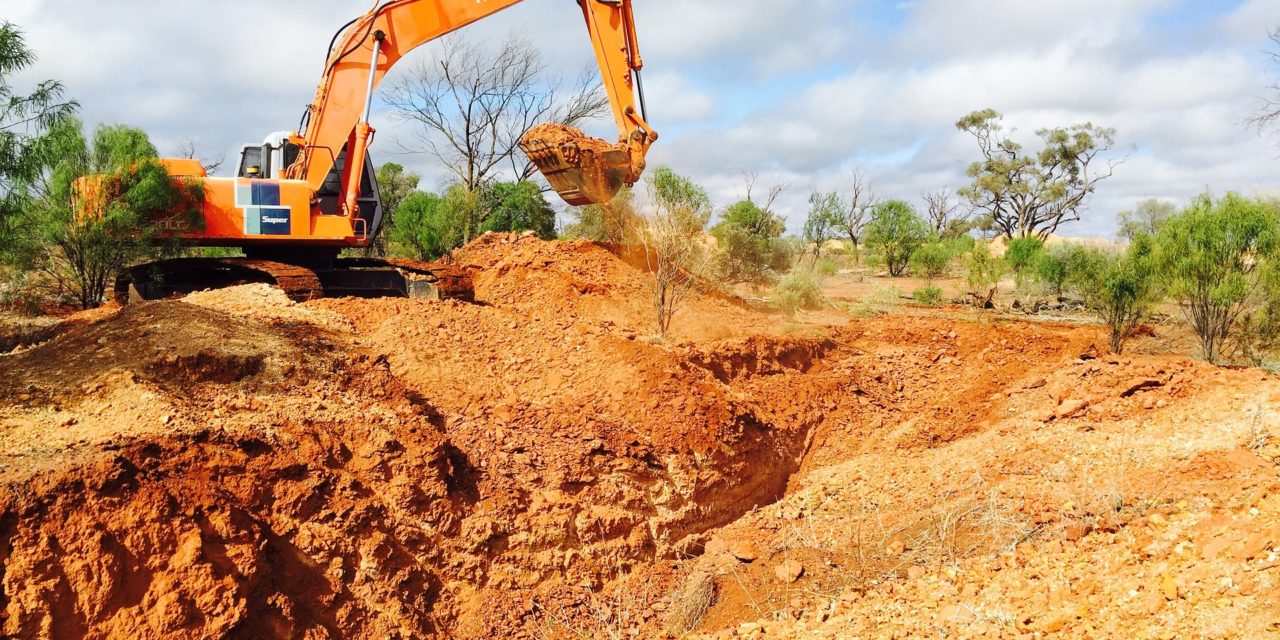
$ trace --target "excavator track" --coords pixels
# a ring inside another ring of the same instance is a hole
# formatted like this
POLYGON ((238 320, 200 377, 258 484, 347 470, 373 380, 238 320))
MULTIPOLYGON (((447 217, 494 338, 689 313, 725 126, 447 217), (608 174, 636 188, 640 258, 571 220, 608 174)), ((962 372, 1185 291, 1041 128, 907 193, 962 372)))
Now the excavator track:
POLYGON ((384 263, 414 277, 426 278, 433 281, 440 299, 453 299, 468 302, 474 302, 474 290, 471 272, 456 266, 438 263, 404 259, 381 259, 384 263))
POLYGON ((129 269, 117 278, 114 294, 120 304, 173 297, 197 291, 254 283, 270 284, 279 288, 292 300, 299 302, 326 297, 402 297, 475 301, 471 277, 467 271, 448 265, 412 260, 361 258, 336 260, 322 268, 317 268, 255 258, 179 258, 140 265, 129 269))
POLYGON ((245 258, 247 259, 222 259, 223 263, 232 263, 243 269, 249 269, 266 274, 292 301, 301 302, 324 297, 323 285, 315 272, 304 267, 273 261, 245 258))
POLYGON ((332 268, 317 271, 327 297, 405 297, 427 299, 452 299, 474 302, 474 294, 470 273, 462 269, 446 264, 405 259, 375 258, 346 258, 336 260, 332 268))

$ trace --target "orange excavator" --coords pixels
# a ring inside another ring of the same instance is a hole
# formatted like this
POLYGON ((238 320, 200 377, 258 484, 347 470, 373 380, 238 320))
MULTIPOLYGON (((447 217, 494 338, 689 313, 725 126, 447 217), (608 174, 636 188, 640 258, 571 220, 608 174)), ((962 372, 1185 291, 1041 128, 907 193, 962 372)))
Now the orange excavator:
MULTIPOLYGON (((376 88, 394 64, 413 49, 512 6, 523 0, 379 0, 370 11, 346 24, 333 38, 314 100, 304 115, 300 131, 273 134, 262 144, 243 147, 235 177, 208 177, 198 162, 186 159, 161 159, 175 179, 203 183, 203 202, 195 203, 199 216, 164 216, 158 219, 166 238, 190 246, 242 248, 245 258, 181 258, 140 265, 127 270, 116 283, 117 300, 152 299, 239 283, 264 282, 280 286, 294 301, 330 296, 470 297, 470 277, 463 271, 439 264, 405 260, 340 258, 341 249, 368 247, 380 229, 385 216, 368 151, 375 133, 368 120, 376 88)), ((554 124, 539 125, 523 136, 520 146, 558 194, 571 205, 609 202, 622 186, 636 183, 645 167, 645 155, 658 136, 646 122, 639 53, 631 0, 578 0, 619 132, 617 144, 585 136, 578 130, 554 124)))

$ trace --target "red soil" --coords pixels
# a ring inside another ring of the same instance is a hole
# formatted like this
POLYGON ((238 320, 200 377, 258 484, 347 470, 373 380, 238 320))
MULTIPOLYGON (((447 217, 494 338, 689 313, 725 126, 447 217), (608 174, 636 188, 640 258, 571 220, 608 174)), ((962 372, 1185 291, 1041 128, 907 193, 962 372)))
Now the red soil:
POLYGON ((131 308, 0 360, 0 625, 6 637, 452 637, 457 638, 668 637, 693 628, 719 635, 863 637, 880 630, 955 630, 983 636, 1084 632, 1080 605, 1119 621, 1103 636, 1203 635, 1210 620, 1238 621, 1238 637, 1265 637, 1244 619, 1276 610, 1275 541, 1266 532, 1280 520, 1280 477, 1268 457, 1280 454, 1260 433, 1273 423, 1262 408, 1280 398, 1280 385, 1262 372, 1223 370, 1171 357, 1100 357, 1096 328, 1064 325, 998 324, 893 315, 786 333, 779 320, 721 295, 701 295, 677 316, 673 341, 652 341, 643 263, 597 245, 491 234, 468 246, 458 262, 474 270, 477 304, 399 300, 322 300, 296 305, 268 288, 244 287, 131 308), (1130 591, 1163 593, 1166 573, 1186 595, 1159 603, 1163 617, 1128 618, 1130 591), (1134 567, 1095 577, 1090 595, 1078 595, 1094 561, 1134 567), (1181 540, 1216 551, 1198 574, 1181 540), (1070 576, 1068 598, 1045 576, 1070 576), (1215 591, 1220 569, 1237 585, 1215 591))
POLYGON ((576 128, 557 123, 546 123, 534 127, 523 136, 522 142, 537 140, 543 141, 554 148, 565 144, 571 144, 600 155, 619 147, 604 140, 586 135, 580 130, 576 128))

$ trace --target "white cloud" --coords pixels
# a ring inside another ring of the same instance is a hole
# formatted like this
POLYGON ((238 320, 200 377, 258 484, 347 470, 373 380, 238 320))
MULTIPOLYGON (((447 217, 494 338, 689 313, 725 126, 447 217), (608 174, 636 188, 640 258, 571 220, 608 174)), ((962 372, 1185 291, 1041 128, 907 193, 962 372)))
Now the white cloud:
POLYGON ((695 65, 769 74, 792 72, 808 68, 816 62, 828 60, 838 54, 860 32, 857 24, 847 19, 849 11, 859 3, 846 0, 806 0, 802 2, 780 2, 776 0, 647 0, 634 4, 645 59, 672 65, 695 65))
POLYGON ((950 56, 998 52, 1040 50, 1065 43, 1077 48, 1095 48, 1132 38, 1141 31, 1141 18, 1149 11, 1175 4, 1174 0, 1074 0, 1070 2, 1029 2, 1025 0, 919 0, 911 5, 898 50, 908 55, 921 52, 950 56))
POLYGON ((1247 41, 1260 39, 1273 30, 1280 27, 1280 4, 1272 0, 1246 0, 1219 25, 1222 32, 1228 37, 1247 41))
MULTIPOLYGON (((792 3, 773 0, 640 0, 636 5, 653 125, 665 135, 653 151, 652 164, 665 163, 703 183, 723 205, 743 195, 742 168, 758 171, 760 184, 790 183, 781 207, 798 229, 809 189, 842 189, 853 166, 865 167, 884 196, 913 198, 926 189, 960 186, 976 146, 952 124, 970 110, 993 106, 1028 142, 1036 128, 1087 121, 1118 128, 1120 144, 1133 155, 1099 193, 1078 233, 1108 233, 1113 212, 1149 195, 1183 199, 1203 189, 1254 191, 1280 183, 1280 148, 1243 124, 1280 72, 1263 54, 1268 26, 1280 26, 1280 2, 1247 0, 1213 20, 1178 13, 1210 6, 1173 0, 1077 0, 1073 2, 1028 2, 1024 0, 922 0, 896 4, 819 0, 792 3)), ((192 138, 211 155, 295 125, 317 82, 325 47, 337 26, 368 8, 368 0, 252 0, 87 3, 79 0, 7 0, 5 15, 25 29, 41 60, 20 82, 58 77, 83 104, 86 121, 142 125, 167 151, 192 138)), ((495 39, 516 28, 544 49, 549 67, 569 76, 593 60, 576 6, 557 0, 532 0, 466 29, 471 38, 495 39)), ((406 129, 380 112, 377 157, 403 162, 437 185, 445 178, 433 158, 397 155, 394 139, 406 129)))
MULTIPOLYGON (((1244 127, 1258 89, 1265 85, 1264 60, 1255 46, 1235 41, 1216 41, 1190 50, 1152 51, 1121 57, 1107 43, 1161 2, 1128 2, 1112 13, 1093 11, 1089 3, 1056 5, 1037 23, 1024 2, 1012 13, 977 11, 971 4, 937 12, 922 23, 903 27, 902 42, 913 44, 930 33, 927 51, 948 53, 933 61, 899 53, 892 59, 863 64, 847 73, 813 85, 797 97, 760 110, 721 130, 700 131, 673 142, 660 157, 685 159, 695 173, 722 175, 724 166, 747 165, 789 171, 794 183, 817 189, 841 188, 852 164, 867 166, 886 195, 911 198, 930 188, 963 184, 963 168, 977 153, 972 140, 952 127, 961 114, 990 106, 1004 112, 1017 138, 1033 145, 1035 129, 1088 121, 1119 129, 1119 159, 1132 147, 1134 154, 1100 190, 1084 223, 1071 231, 1109 234, 1114 213, 1143 197, 1160 196, 1185 199, 1207 187, 1250 191, 1275 183, 1280 173, 1277 151, 1244 127), (975 21, 985 21, 988 30, 1013 33, 1007 38, 973 42, 975 21), (938 29, 951 21, 953 30, 970 36, 948 41, 938 29)), ((800 192, 783 201, 793 229, 797 229, 807 207, 800 192)), ((938 3, 920 2, 911 8, 919 16, 938 3)))
POLYGON ((706 90, 695 85, 682 75, 674 72, 661 72, 644 76, 645 90, 649 106, 651 119, 668 123, 685 123, 702 121, 713 115, 716 105, 715 99, 706 90))

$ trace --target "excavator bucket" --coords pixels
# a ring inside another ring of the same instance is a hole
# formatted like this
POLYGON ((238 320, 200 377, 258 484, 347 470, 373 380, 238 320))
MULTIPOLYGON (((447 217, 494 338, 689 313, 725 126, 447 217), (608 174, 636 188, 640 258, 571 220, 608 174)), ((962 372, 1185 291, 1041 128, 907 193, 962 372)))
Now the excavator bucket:
POLYGON ((552 123, 540 125, 532 129, 521 139, 520 146, 561 197, 570 205, 578 206, 609 203, 623 186, 630 183, 631 161, 627 148, 622 145, 612 145, 603 140, 585 135, 579 129, 552 123))

